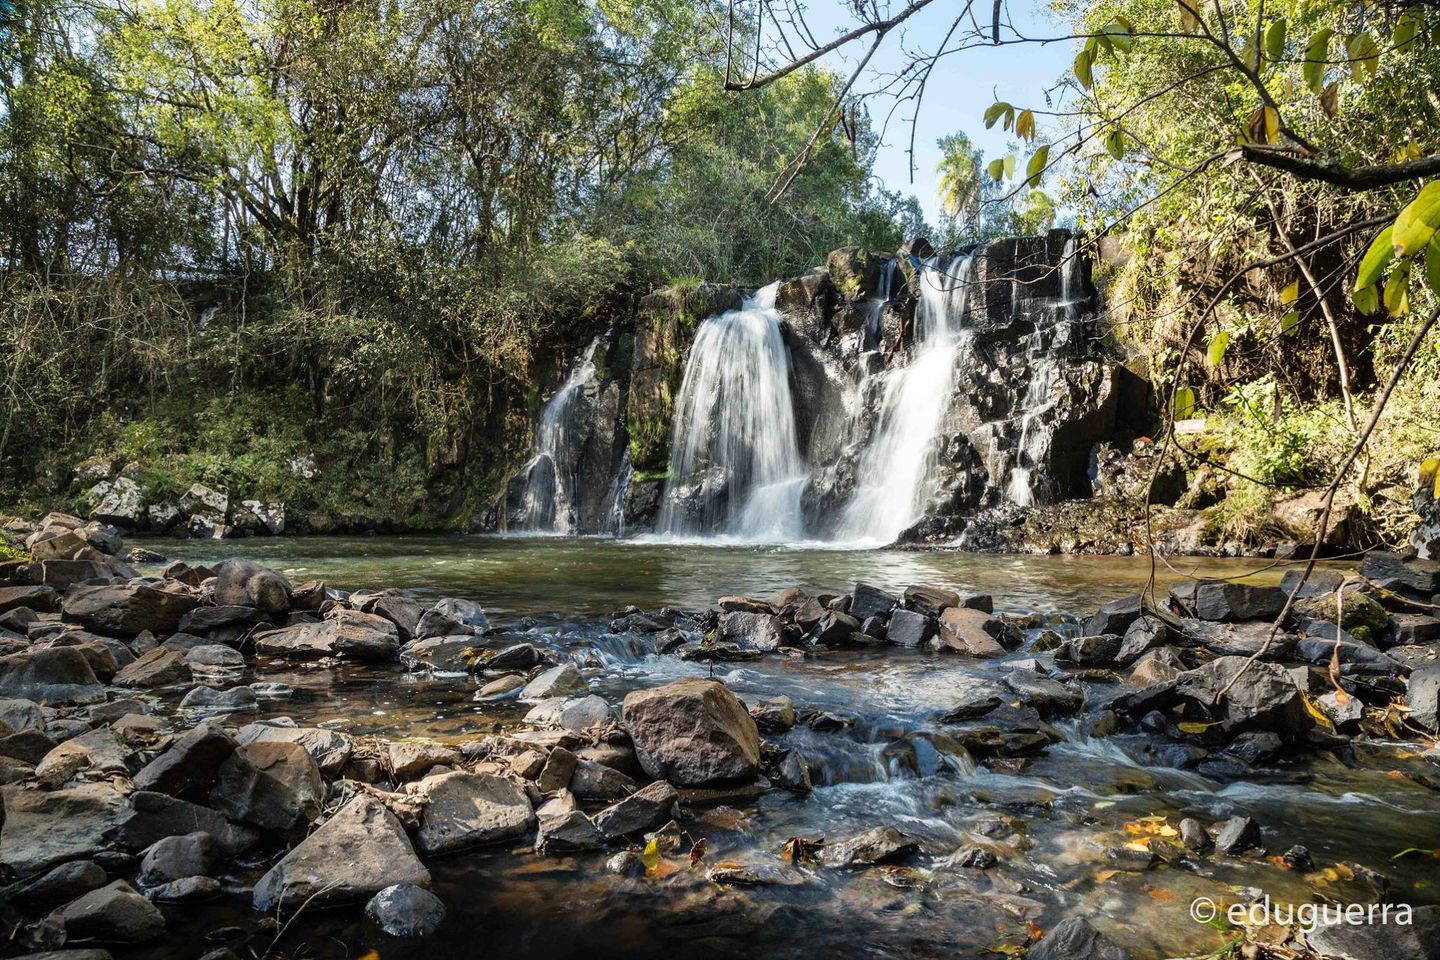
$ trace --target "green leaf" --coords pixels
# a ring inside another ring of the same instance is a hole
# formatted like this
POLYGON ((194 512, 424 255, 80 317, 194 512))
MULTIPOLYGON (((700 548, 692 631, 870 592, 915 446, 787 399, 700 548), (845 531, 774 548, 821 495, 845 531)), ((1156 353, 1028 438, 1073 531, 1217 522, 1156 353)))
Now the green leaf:
POLYGON ((1409 310, 1408 291, 1411 269, 1411 262, 1403 259, 1391 273, 1386 282, 1383 294, 1383 302, 1387 312, 1392 317, 1399 317, 1409 310))
POLYGON ((998 101, 989 106, 984 113, 984 124, 987 129, 992 128, 1001 115, 1009 112, 1013 112, 1013 107, 1007 103, 1002 101, 998 101))
POLYGON ((1379 308, 1379 295, 1376 285, 1371 285, 1352 292, 1352 301, 1357 310, 1363 315, 1373 315, 1379 308))
POLYGON ((1333 29, 1326 27, 1316 32, 1311 38, 1308 44, 1302 69, 1302 75, 1306 83, 1315 94, 1322 92, 1324 76, 1327 68, 1328 50, 1330 40, 1334 33, 1333 29))
POLYGON ((1104 146, 1107 152, 1116 160, 1122 160, 1125 152, 1125 139, 1123 131, 1118 127, 1108 132, 1104 141, 1104 146))
POLYGON ((1223 330, 1218 332, 1211 340, 1207 350, 1207 362, 1213 368, 1218 368, 1222 363, 1231 338, 1229 332, 1223 330))
POLYGON ((1175 407, 1173 413, 1175 420, 1191 419, 1196 411, 1196 396, 1194 390, 1189 387, 1182 387, 1177 389, 1175 396, 1175 407))
POLYGON ((1394 257, 1395 249, 1392 240, 1393 226, 1384 228, 1374 239, 1360 262, 1355 283, 1353 288, 1356 292, 1376 284, 1394 257))
POLYGON ((1073 67, 1075 76, 1084 90, 1090 90, 1093 86, 1093 55, 1088 49, 1082 49, 1075 59, 1073 67))
POLYGON ((1003 158, 996 158, 987 164, 987 172, 991 179, 998 182, 1003 180, 1005 175, 1003 158))
POLYGON ((1401 16, 1392 35, 1392 42, 1397 52, 1404 52, 1414 40, 1417 34, 1420 23, 1419 17, 1413 11, 1407 10, 1401 16))
POLYGON ((1393 240, 1396 256, 1409 256, 1419 251, 1431 240, 1440 224, 1440 179, 1426 184, 1415 198, 1403 209, 1394 222, 1393 240))
POLYGON ((1267 143, 1275 143, 1279 141, 1280 127, 1280 117, 1277 109, 1271 106, 1264 106, 1263 111, 1264 127, 1267 143))
POLYGON ((1265 34, 1264 40, 1266 55, 1272 61, 1277 62, 1283 57, 1287 32, 1287 21, 1282 17, 1272 22, 1265 34))
POLYGON ((1102 31, 1112 42, 1114 47, 1124 53, 1128 53, 1134 48, 1135 40, 1126 26, 1118 22, 1112 22, 1104 27, 1102 31))
POLYGON ((1014 176, 1017 168, 1017 154, 1011 153, 1004 158, 1004 173, 1006 178, 1010 178, 1014 176))
POLYGON ((1038 184, 1045 170, 1048 160, 1049 144, 1039 146, 1028 162, 1026 170, 1027 185, 1033 188, 1038 184))
POLYGON ((1282 335, 1286 335, 1291 334, 1298 329, 1300 322, 1300 317, 1297 310, 1290 310, 1281 318, 1280 327, 1282 335))
POLYGON ((1363 74, 1369 78, 1373 78, 1378 69, 1379 49, 1375 41, 1368 32, 1362 31, 1351 36, 1347 44, 1347 53, 1350 60, 1350 68, 1352 79, 1359 80, 1363 74))
POLYGON ((1436 233, 1427 246, 1425 254, 1425 283, 1432 293, 1440 298, 1440 233, 1436 233))

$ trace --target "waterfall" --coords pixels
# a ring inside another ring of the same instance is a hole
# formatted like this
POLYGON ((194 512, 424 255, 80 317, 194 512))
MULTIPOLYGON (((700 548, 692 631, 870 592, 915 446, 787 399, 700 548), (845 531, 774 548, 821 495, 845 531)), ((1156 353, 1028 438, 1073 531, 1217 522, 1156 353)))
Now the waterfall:
POLYGON ((964 328, 966 296, 974 260, 968 256, 951 260, 942 268, 936 259, 920 265, 920 297, 916 309, 914 355, 909 365, 884 372, 884 389, 877 426, 858 464, 857 486, 836 534, 840 540, 890 543, 921 515, 927 494, 935 441, 950 403, 956 358, 970 336, 964 328))
POLYGON ((738 309, 707 319, 699 329, 686 366, 674 416, 670 469, 658 526, 660 533, 674 536, 720 533, 747 540, 772 541, 799 538, 803 532, 799 500, 808 474, 799 454, 789 378, 790 360, 781 332, 781 317, 774 307, 778 283, 765 287, 738 309))
POLYGON ((573 420, 585 387, 596 374, 594 355, 604 337, 598 337, 591 342, 561 386, 544 406, 536 432, 535 453, 523 468, 526 476, 517 526, 522 531, 568 533, 573 529, 576 487, 573 420))
POLYGON ((625 535, 625 504, 628 491, 634 472, 628 447, 623 453, 621 463, 607 495, 604 521, 601 533, 618 538, 625 535))
POLYGON ((892 298, 894 276, 898 268, 898 258, 887 259, 881 275, 881 286, 875 297, 870 300, 868 308, 864 349, 873 350, 879 347, 883 315, 892 298))

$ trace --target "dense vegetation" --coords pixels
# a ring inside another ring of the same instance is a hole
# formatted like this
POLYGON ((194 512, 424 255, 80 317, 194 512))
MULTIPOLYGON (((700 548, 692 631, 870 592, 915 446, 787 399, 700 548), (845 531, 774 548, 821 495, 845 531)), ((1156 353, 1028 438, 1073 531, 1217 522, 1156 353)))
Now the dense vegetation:
POLYGON ((284 498, 321 516, 395 518, 429 526, 468 512, 467 497, 488 496, 527 438, 535 390, 558 359, 653 284, 687 276, 754 283, 822 261, 825 251, 851 241, 892 248, 920 220, 916 203, 874 191, 868 176, 876 141, 863 114, 820 139, 778 205, 765 194, 831 108, 839 80, 817 65, 752 98, 721 91, 722 7, 685 0, 608 0, 595 4, 502 0, 335 4, 321 0, 145 0, 137 4, 25 0, 4 8, 0 237, 4 414, 0 429, 0 499, 50 505, 70 494, 71 467, 93 453, 133 467, 149 493, 167 493, 196 481, 225 484, 241 495, 284 498), (321 479, 302 484, 288 463, 298 449, 321 463, 321 479))

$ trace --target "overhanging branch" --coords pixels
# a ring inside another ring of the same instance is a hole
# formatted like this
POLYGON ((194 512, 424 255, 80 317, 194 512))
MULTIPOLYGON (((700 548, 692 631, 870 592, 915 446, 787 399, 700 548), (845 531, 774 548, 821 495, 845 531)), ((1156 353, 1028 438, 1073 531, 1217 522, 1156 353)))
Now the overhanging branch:
POLYGON ((1278 169, 1305 180, 1320 182, 1356 192, 1367 191, 1418 179, 1440 175, 1440 155, 1392 164, 1348 167, 1332 161, 1309 159, 1286 147, 1258 144, 1245 144, 1232 149, 1226 157, 1229 162, 1244 161, 1278 169))

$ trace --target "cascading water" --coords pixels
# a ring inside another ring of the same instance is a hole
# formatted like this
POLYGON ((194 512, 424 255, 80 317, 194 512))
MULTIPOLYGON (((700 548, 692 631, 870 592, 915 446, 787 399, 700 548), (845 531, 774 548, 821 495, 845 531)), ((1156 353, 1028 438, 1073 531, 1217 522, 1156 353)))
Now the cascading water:
POLYGON ((966 285, 971 277, 973 261, 969 256, 948 261, 928 261, 920 266, 920 295, 915 314, 914 359, 906 366, 884 372, 884 390, 877 427, 859 461, 856 488, 837 531, 837 540, 890 543, 922 514, 935 439, 950 402, 956 358, 970 337, 965 327, 966 285))
POLYGON ((670 471, 658 524, 659 533, 675 536, 718 533, 746 540, 774 541, 798 538, 804 533, 799 500, 808 474, 799 454, 789 376, 790 361, 774 306, 778 283, 763 288, 740 308, 708 319, 700 327, 690 353, 676 406, 671 447, 670 471))
POLYGON ((622 456, 621 464, 606 498, 605 518, 601 532, 606 535, 620 537, 625 536, 625 501, 634 472, 628 448, 622 456))
POLYGON ((591 342, 561 386, 544 406, 536 432, 535 454, 522 470, 527 474, 516 528, 530 532, 570 533, 574 526, 576 484, 572 429, 575 410, 586 386, 596 374, 594 356, 603 339, 599 336, 591 342))

